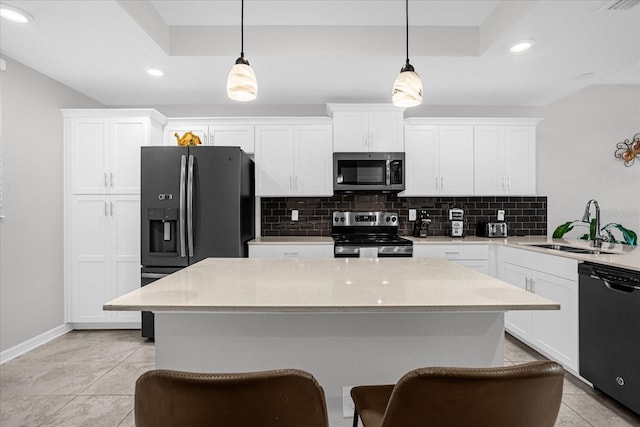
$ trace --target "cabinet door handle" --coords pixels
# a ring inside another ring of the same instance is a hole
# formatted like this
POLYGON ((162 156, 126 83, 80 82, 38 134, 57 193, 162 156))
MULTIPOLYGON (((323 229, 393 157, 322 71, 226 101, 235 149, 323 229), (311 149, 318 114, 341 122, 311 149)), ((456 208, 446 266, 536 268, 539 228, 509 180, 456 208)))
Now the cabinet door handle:
POLYGON ((535 293, 535 281, 531 278, 525 278, 525 289, 530 292, 533 293, 535 293))
POLYGON ((108 215, 108 206, 106 200, 104 203, 104 216, 107 217, 108 215))
POLYGON ((110 214, 112 218, 114 215, 114 203, 112 202, 110 202, 110 214))
POLYGON ((112 171, 110 174, 110 187, 113 188, 114 184, 114 175, 112 171))
POLYGON ((107 188, 108 188, 108 177, 106 171, 104 174, 104 187, 107 188))
POLYGON ((508 176, 507 179, 507 191, 510 192, 511 190, 511 176, 508 176))

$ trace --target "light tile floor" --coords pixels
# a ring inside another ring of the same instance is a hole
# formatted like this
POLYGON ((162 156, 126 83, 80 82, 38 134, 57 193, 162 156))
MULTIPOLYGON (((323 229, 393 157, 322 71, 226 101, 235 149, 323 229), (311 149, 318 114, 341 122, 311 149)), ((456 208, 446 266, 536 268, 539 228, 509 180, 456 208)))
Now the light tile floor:
MULTIPOLYGON (((154 367, 155 344, 140 338, 140 331, 73 331, 15 359, 0 366, 0 427, 27 426, 78 426, 97 427, 134 426, 133 411, 133 397, 135 381, 140 374, 154 367)), ((568 374, 564 386, 563 401, 556 426, 593 426, 597 427, 640 426, 640 418, 631 412, 568 374)), ((544 358, 534 351, 507 335, 505 346, 505 366, 544 358)))

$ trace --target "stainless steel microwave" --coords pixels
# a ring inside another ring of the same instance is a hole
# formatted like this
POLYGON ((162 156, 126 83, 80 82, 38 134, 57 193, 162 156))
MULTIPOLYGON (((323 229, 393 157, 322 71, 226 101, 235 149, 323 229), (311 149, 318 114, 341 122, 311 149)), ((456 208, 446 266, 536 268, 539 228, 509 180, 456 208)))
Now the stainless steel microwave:
POLYGON ((397 152, 373 152, 371 153, 334 153, 334 192, 358 192, 362 191, 399 192, 405 190, 405 174, 404 167, 406 154, 397 152))

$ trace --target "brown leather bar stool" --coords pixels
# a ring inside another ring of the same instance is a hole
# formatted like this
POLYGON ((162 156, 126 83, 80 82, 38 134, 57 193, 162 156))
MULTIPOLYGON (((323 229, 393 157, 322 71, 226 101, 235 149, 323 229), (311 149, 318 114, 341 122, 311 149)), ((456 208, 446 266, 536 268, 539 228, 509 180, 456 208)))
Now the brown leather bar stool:
POLYGON ((328 419, 324 391, 312 375, 304 371, 291 369, 258 372, 221 374, 207 373, 196 373, 165 370, 152 370, 141 375, 136 382, 134 411, 136 427, 213 426, 220 427, 328 427, 328 419))
POLYGON ((564 371, 561 365, 547 360, 508 367, 486 368, 469 368, 435 367, 416 369, 406 374, 394 385, 355 386, 351 391, 355 407, 353 427, 357 427, 359 415, 364 427, 415 427, 420 426, 457 427, 462 426, 485 427, 553 427, 559 412, 562 395, 564 371))

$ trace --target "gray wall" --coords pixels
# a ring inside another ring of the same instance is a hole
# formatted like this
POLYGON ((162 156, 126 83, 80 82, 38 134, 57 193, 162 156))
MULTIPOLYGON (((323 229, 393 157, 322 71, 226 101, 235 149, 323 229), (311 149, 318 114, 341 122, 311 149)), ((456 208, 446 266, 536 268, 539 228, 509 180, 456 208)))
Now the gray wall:
MULTIPOLYGON (((592 198, 598 199, 601 209, 602 225, 612 222, 619 223, 640 233, 640 160, 630 167, 625 167, 622 161, 614 157, 615 144, 631 137, 640 131, 640 85, 600 85, 592 86, 547 106, 544 117, 537 130, 537 193, 548 197, 548 228, 550 234, 559 225, 567 221, 581 219, 587 201, 592 198)), ((587 232, 586 228, 580 227, 580 234, 587 232)), ((568 236, 577 236, 576 231, 568 236)))
POLYGON ((2 115, 3 209, 6 216, 0 225, 0 352, 5 350, 47 331, 64 324, 63 215, 63 119, 58 109, 65 107, 101 107, 99 103, 19 63, 5 57, 8 69, 0 74, 1 111, 2 115))

